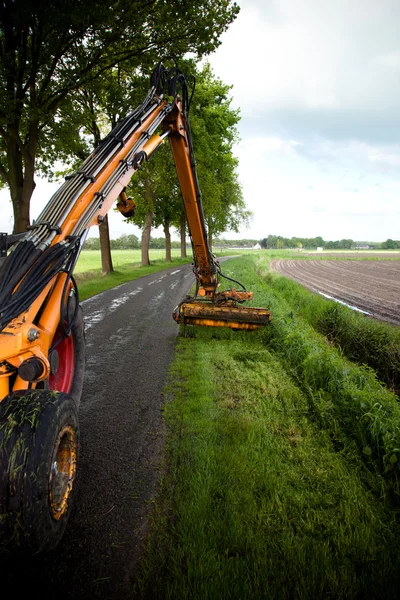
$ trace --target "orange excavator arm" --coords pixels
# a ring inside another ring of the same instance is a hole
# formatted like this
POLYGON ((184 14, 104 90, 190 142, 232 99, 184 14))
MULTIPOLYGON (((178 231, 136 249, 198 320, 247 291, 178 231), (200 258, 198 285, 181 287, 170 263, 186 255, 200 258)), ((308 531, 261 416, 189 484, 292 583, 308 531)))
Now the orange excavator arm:
MULTIPOLYGON (((243 302, 252 298, 252 292, 233 289, 218 291, 221 268, 208 246, 207 236, 195 166, 188 114, 187 92, 183 76, 175 68, 169 73, 161 63, 151 78, 152 86, 143 103, 118 124, 86 160, 78 171, 67 177, 65 182, 53 196, 27 233, 10 239, 14 246, 2 260, 0 270, 0 400, 12 389, 27 389, 34 382, 47 381, 51 372, 50 356, 60 322, 63 336, 69 336, 77 304, 77 291, 73 276, 73 270, 89 228, 100 223, 117 199, 120 213, 129 216, 133 214, 134 206, 124 190, 134 174, 168 136, 175 161, 194 251, 194 271, 197 283, 195 296, 180 304, 174 312, 174 318, 179 323, 224 326, 239 329, 254 329, 263 325, 271 318, 268 309, 242 308, 243 302), (183 101, 177 91, 177 82, 183 89, 183 101), (71 315, 72 295, 76 298, 71 315)), ((4 255, 7 238, 1 237, 4 255)))
POLYGON ((174 317, 178 323, 231 327, 237 329, 254 329, 265 324, 271 316, 266 308, 243 308, 242 303, 253 296, 243 288, 219 291, 221 268, 208 246, 190 132, 188 95, 184 77, 176 67, 168 72, 161 63, 152 75, 150 91, 143 102, 114 128, 77 171, 67 178, 26 233, 15 236, 0 235, 0 471, 0 547, 16 547, 35 552, 54 548, 62 536, 69 516, 74 495, 79 446, 78 407, 82 393, 85 357, 84 325, 73 271, 89 227, 100 223, 115 201, 121 213, 128 217, 135 212, 134 202, 126 196, 125 189, 134 173, 168 136, 174 156, 193 245, 196 293, 175 308, 174 317), (183 93, 177 94, 178 85, 183 93))

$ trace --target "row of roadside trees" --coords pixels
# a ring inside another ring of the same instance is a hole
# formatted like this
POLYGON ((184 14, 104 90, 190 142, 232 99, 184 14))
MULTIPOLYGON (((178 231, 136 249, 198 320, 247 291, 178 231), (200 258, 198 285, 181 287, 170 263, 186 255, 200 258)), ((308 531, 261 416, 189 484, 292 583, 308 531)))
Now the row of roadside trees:
MULTIPOLYGON (((172 53, 182 67, 197 76, 198 84, 191 111, 193 135, 207 224, 212 236, 228 228, 236 228, 248 218, 236 172, 237 163, 232 153, 239 113, 230 107, 229 87, 216 78, 207 64, 199 68, 200 60, 212 52, 220 43, 220 37, 237 15, 239 8, 233 0, 194 0, 188 3, 158 2, 118 0, 42 0, 38 3, 27 0, 4 0, 0 5, 0 182, 9 189, 14 213, 14 232, 25 231, 30 223, 30 203, 37 175, 53 178, 77 167, 115 124, 142 100, 149 86, 148 76, 161 57, 172 53), (192 61, 182 60, 189 52, 194 57, 192 61)), ((137 201, 138 209, 135 222, 144 228, 142 248, 150 241, 151 225, 162 225, 167 240, 171 226, 180 227, 183 236, 184 226, 179 189, 170 156, 164 147, 133 181, 130 193, 137 201)), ((101 227, 102 248, 106 249, 109 243, 107 219, 101 227)), ((111 258, 104 253, 103 271, 112 270, 111 258)))

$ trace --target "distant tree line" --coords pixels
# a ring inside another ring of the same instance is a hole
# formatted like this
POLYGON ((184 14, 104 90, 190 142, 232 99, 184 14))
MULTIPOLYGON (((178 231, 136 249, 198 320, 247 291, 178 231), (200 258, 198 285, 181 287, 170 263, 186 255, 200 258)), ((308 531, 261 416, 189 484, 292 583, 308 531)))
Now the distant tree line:
POLYGON ((380 247, 383 249, 400 249, 400 240, 393 240, 389 238, 384 242, 380 244, 380 247))
POLYGON ((237 240, 237 239, 216 238, 214 241, 214 247, 227 247, 248 248, 252 248, 258 244, 260 244, 260 241, 256 239, 243 239, 237 240))
MULTIPOLYGON (((314 249, 320 247, 327 249, 359 249, 363 248, 384 249, 400 249, 400 240, 396 240, 388 239, 384 242, 354 241, 350 239, 344 239, 336 241, 325 241, 322 237, 310 238, 297 238, 299 237, 286 238, 279 236, 270 235, 262 240, 250 239, 238 239, 216 238, 214 241, 214 248, 253 248, 258 244, 265 249, 286 249, 297 248, 314 249)), ((124 249, 141 249, 141 240, 134 234, 124 234, 116 239, 110 240, 111 250, 124 249)), ((150 237, 149 249, 166 249, 166 241, 165 237, 150 237)), ((100 238, 88 238, 84 245, 84 250, 100 250, 100 238)), ((171 241, 171 247, 178 250, 181 246, 181 241, 171 241)), ((190 242, 186 245, 190 246, 190 242)))
POLYGON ((388 239, 384 242, 365 242, 355 241, 351 239, 344 239, 333 241, 325 241, 322 237, 318 236, 314 238, 302 238, 298 237, 286 238, 282 236, 268 235, 268 237, 264 238, 259 242, 262 248, 268 249, 299 248, 314 249, 320 247, 327 249, 352 249, 363 248, 386 249, 400 249, 400 241, 396 240, 388 239))
MULTIPOLYGON (((111 250, 118 250, 141 249, 141 242, 137 236, 133 234, 128 235, 123 233, 119 238, 110 240, 111 250)), ((84 245, 84 250, 101 250, 101 245, 100 238, 88 238, 84 245)), ((165 249, 166 245, 166 241, 164 237, 158 237, 156 238, 150 237, 150 249, 165 249)), ((180 248, 180 241, 172 241, 171 246, 174 248, 180 248)))
MULTIPOLYGON (((312 248, 323 247, 327 243, 320 236, 313 238, 301 238, 299 237, 285 238, 281 236, 272 235, 268 235, 268 237, 264 238, 259 242, 262 248, 271 249, 294 248, 312 248)), ((344 244, 336 247, 346 248, 350 247, 353 242, 352 240, 340 240, 344 244), (346 242, 351 242, 349 247, 346 242)))

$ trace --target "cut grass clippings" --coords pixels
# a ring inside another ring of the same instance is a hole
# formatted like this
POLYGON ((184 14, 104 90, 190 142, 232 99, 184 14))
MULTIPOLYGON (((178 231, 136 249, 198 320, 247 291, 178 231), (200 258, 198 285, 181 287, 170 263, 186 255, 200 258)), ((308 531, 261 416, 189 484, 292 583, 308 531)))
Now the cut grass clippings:
POLYGON ((146 555, 140 593, 151 598, 396 598, 400 584, 398 507, 399 497, 400 409, 396 397, 378 381, 372 369, 355 366, 304 320, 267 279, 255 275, 256 258, 246 257, 229 262, 223 272, 242 281, 254 292, 257 305, 270 308, 274 318, 270 326, 250 334, 199 328, 186 329, 195 336, 179 339, 170 379, 165 415, 169 428, 166 471, 154 517, 153 532, 146 555))

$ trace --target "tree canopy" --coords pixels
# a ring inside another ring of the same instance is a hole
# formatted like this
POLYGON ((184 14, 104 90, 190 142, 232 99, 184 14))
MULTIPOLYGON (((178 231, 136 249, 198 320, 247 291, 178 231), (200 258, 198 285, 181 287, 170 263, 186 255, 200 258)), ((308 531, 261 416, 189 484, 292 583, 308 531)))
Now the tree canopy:
POLYGON ((250 220, 251 212, 247 210, 243 198, 237 172, 238 160, 233 153, 233 145, 239 140, 237 128, 240 118, 239 110, 232 109, 230 93, 231 87, 223 82, 214 75, 209 64, 205 65, 197 74, 196 88, 191 107, 191 124, 199 182, 202 194, 203 206, 209 234, 211 238, 225 231, 231 230, 237 232, 240 226, 245 226, 250 220))
POLYGON ((39 0, 4 0, 0 6, 0 178, 9 187, 14 210, 14 231, 24 231, 29 224, 29 211, 30 199, 35 185, 34 176, 37 169, 44 169, 57 158, 63 158, 63 145, 59 141, 65 133, 62 112, 67 110, 72 97, 80 89, 101 77, 115 65, 125 63, 149 72, 160 54, 172 53, 178 56, 190 51, 198 58, 214 50, 219 44, 219 38, 238 13, 239 7, 230 0, 197 0, 173 2, 166 0, 66 0, 39 0))
MULTIPOLYGON (((214 235, 230 229, 236 231, 249 220, 250 212, 246 209, 237 175, 237 161, 232 152, 233 146, 238 138, 236 126, 240 119, 239 111, 231 109, 230 87, 216 78, 208 64, 198 71, 193 61, 189 61, 184 65, 184 70, 196 75, 196 87, 190 110, 190 121, 199 183, 202 196, 202 204, 209 233, 214 235)), ((140 226, 144 225, 149 210, 153 214, 153 226, 171 224, 177 228, 183 208, 179 185, 171 153, 165 145, 156 154, 143 171, 132 179, 129 189, 136 202, 138 208, 133 221, 140 226), (151 195, 146 188, 146 183, 149 179, 151 183, 151 195)))

